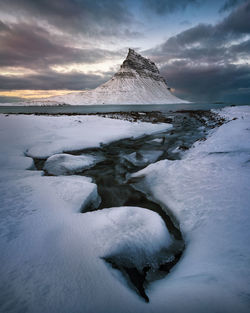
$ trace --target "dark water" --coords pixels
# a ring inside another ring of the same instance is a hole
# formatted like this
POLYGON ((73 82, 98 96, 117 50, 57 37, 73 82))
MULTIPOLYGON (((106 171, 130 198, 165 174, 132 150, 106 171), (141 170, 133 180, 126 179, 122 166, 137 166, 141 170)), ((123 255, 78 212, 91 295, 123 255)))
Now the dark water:
MULTIPOLYGON (((178 223, 171 214, 168 208, 161 205, 147 194, 144 191, 140 186, 140 180, 131 179, 131 174, 137 172, 151 163, 164 159, 175 160, 180 159, 185 150, 188 150, 195 141, 204 139, 208 130, 221 124, 222 120, 217 115, 207 111, 186 111, 188 112, 165 113, 164 115, 171 120, 173 128, 157 134, 149 135, 135 139, 123 139, 97 148, 66 152, 74 155, 91 154, 103 160, 91 168, 77 174, 91 177, 97 185, 101 201, 99 207, 87 207, 83 208, 83 212, 96 210, 100 210, 104 208, 124 206, 137 206, 151 210, 158 213, 164 221, 167 228, 174 238, 174 243, 170 251, 163 251, 158 255, 155 256, 158 263, 158 270, 152 270, 148 264, 144 267, 143 271, 139 270, 135 267, 122 264, 118 256, 108 256, 103 259, 114 268, 120 270, 127 279, 129 285, 142 297, 147 301, 149 301, 146 291, 149 284, 156 279, 160 279, 169 273, 169 272, 180 259, 185 246, 178 223), (169 260, 169 252, 173 258, 169 260)), ((34 159, 37 169, 42 169, 45 160, 34 159)))
POLYGON ((34 113, 41 114, 78 114, 82 114, 102 112, 116 112, 121 111, 125 112, 136 111, 146 111, 144 112, 157 111, 166 112, 180 110, 202 110, 217 109, 232 105, 233 104, 225 104, 203 103, 192 103, 188 104, 176 104, 156 105, 158 104, 150 105, 102 105, 62 106, 0 106, 0 113, 11 114, 23 113, 30 114, 34 113))

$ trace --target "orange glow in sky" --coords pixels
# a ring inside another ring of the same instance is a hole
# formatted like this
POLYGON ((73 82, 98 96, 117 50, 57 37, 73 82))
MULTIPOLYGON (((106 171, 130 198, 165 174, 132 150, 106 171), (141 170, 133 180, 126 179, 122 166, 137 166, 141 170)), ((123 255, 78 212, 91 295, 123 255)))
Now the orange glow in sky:
POLYGON ((68 93, 76 92, 80 92, 79 91, 71 90, 12 90, 10 91, 0 91, 0 96, 13 97, 17 97, 29 99, 36 99, 49 97, 51 96, 64 95, 68 93))

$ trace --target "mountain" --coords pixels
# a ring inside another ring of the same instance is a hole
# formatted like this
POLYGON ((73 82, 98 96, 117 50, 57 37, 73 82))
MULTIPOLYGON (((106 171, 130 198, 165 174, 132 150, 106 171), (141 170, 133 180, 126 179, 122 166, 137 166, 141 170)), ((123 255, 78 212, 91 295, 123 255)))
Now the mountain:
POLYGON ((94 89, 77 93, 72 93, 61 96, 56 96, 40 100, 40 104, 46 104, 46 100, 52 104, 63 104, 80 105, 103 104, 157 104, 180 103, 187 103, 189 102, 178 98, 171 93, 170 89, 161 75, 155 63, 137 53, 133 49, 129 49, 128 55, 120 67, 119 71, 108 81, 94 89))

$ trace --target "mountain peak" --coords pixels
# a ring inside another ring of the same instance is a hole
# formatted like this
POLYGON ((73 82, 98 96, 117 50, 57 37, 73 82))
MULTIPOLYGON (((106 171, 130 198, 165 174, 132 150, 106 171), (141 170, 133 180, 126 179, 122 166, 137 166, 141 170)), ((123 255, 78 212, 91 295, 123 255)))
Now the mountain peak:
POLYGON ((150 60, 149 59, 142 56, 134 50, 130 48, 129 49, 128 54, 126 58, 123 62, 121 66, 119 71, 115 74, 115 77, 134 77, 138 76, 143 77, 147 77, 159 81, 165 82, 163 78, 160 75, 160 73, 155 63, 150 60))
POLYGON ((163 77, 161 77, 160 73, 155 63, 139 54, 132 49, 129 49, 126 59, 123 62, 119 70, 110 80, 93 90, 85 91, 58 97, 54 97, 50 100, 54 100, 69 104, 79 105, 96 104, 156 104, 179 103, 183 103, 188 102, 174 96, 170 91, 163 77))

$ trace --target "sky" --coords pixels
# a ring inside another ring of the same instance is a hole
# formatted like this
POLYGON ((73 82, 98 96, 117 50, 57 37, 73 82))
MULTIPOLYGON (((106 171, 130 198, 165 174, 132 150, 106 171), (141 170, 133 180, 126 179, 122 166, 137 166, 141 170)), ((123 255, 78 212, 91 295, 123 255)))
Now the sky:
POLYGON ((250 103, 250 0, 119 0, 0 0, 0 102, 14 102, 24 98, 37 98, 94 88, 111 78, 127 55, 128 48, 132 48, 155 62, 163 76, 176 95, 191 101, 219 101, 243 103, 250 103))

